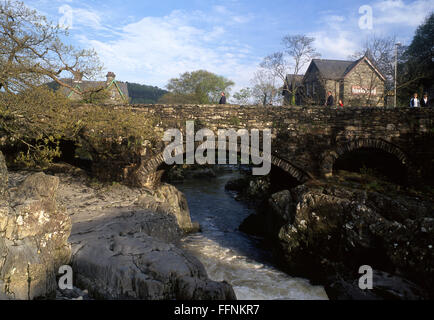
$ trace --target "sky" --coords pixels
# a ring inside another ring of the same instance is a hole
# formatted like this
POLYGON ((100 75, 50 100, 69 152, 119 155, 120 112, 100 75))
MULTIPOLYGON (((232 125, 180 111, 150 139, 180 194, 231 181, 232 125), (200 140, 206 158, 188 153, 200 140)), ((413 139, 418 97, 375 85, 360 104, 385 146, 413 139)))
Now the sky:
POLYGON ((308 0, 212 0, 208 1, 200 0, 116 0, 24 0, 25 4, 45 15, 52 21, 68 27, 70 35, 69 41, 77 47, 95 48, 106 70, 115 72, 119 80, 157 86, 164 88, 170 78, 178 77, 183 72, 204 69, 229 78, 236 83, 234 90, 250 86, 253 74, 264 57, 283 49, 281 39, 286 35, 304 34, 315 38, 314 46, 324 59, 346 59, 355 52, 360 50, 363 43, 371 36, 395 36, 399 42, 409 45, 416 29, 434 9, 434 0, 405 1, 401 0, 336 0, 330 1, 308 0))

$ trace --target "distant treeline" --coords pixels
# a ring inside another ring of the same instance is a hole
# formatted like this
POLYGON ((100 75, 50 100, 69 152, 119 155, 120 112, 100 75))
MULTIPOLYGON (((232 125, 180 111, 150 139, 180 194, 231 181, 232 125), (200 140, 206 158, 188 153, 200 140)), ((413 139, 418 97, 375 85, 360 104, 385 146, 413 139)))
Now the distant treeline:
POLYGON ((168 93, 168 91, 162 89, 154 86, 143 85, 135 83, 131 83, 127 82, 128 89, 130 98, 130 104, 142 104, 140 103, 148 104, 157 103, 162 96, 168 93))

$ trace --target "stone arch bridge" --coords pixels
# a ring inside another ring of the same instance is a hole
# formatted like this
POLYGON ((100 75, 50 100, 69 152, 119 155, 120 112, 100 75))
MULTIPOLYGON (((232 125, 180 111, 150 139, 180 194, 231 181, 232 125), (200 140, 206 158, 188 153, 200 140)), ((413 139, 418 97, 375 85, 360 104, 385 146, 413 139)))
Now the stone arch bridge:
MULTIPOLYGON (((409 180, 416 179, 424 174, 425 169, 432 173, 434 157, 434 109, 386 108, 343 108, 339 109, 322 107, 275 107, 220 105, 137 105, 128 107, 134 111, 149 114, 150 117, 155 117, 162 129, 176 128, 183 129, 187 120, 194 120, 197 128, 209 128, 215 132, 219 129, 248 129, 272 129, 272 164, 284 170, 301 182, 314 178, 326 177, 333 175, 333 165, 338 158, 348 152, 362 148, 372 148, 381 150, 392 155, 408 169, 409 180)), ((145 157, 134 170, 135 184, 143 186, 155 183, 161 175, 160 168, 164 161, 161 153, 145 157)))

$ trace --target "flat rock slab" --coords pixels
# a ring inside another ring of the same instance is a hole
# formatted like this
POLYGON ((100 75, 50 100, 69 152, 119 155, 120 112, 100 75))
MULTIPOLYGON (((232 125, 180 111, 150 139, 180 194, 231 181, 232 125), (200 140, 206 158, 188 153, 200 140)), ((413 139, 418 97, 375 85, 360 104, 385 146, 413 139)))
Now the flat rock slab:
POLYGON ((171 212, 165 212, 159 202, 151 203, 153 198, 150 192, 144 189, 131 188, 121 185, 103 186, 92 183, 82 174, 71 175, 59 173, 60 183, 58 197, 58 202, 63 205, 71 216, 73 226, 69 240, 72 247, 72 266, 74 274, 74 285, 89 292, 91 298, 108 299, 147 299, 151 300, 172 299, 196 300, 205 299, 237 299, 230 284, 211 281, 200 261, 176 246, 184 233, 179 223, 179 218, 171 212))
POLYGON ((165 215, 136 208, 110 209, 89 220, 77 222, 73 225, 70 241, 72 245, 72 265, 75 275, 76 284, 80 287, 88 289, 90 294, 95 297, 105 299, 142 299, 151 300, 174 299, 190 300, 209 299, 235 299, 235 295, 230 285, 209 280, 202 264, 194 257, 185 252, 172 243, 177 241, 181 233, 172 215, 165 215))

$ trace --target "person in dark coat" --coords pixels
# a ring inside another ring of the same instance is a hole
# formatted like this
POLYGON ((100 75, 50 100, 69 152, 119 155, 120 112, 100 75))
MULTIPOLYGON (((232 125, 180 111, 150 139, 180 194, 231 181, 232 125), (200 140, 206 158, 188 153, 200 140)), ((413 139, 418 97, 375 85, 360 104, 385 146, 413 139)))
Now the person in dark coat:
POLYGON ((431 102, 428 98, 428 94, 426 93, 425 93, 422 100, 421 101, 421 107, 430 107, 431 102))
POLYGON ((329 91, 328 94, 328 96, 325 106, 330 107, 334 106, 334 98, 331 91, 329 91))
POLYGON ((224 92, 222 92, 221 95, 222 96, 220 100, 219 104, 226 104, 226 97, 224 92))

